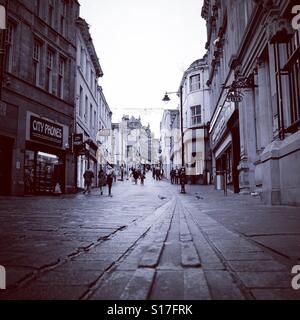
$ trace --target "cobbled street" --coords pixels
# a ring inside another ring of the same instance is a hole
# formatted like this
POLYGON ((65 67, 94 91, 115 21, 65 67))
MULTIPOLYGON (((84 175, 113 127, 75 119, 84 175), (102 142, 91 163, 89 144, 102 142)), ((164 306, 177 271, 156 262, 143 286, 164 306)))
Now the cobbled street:
POLYGON ((8 289, 0 292, 0 299, 8 300, 25 299, 72 299, 94 300, 177 299, 199 300, 222 299, 300 299, 300 292, 292 289, 292 266, 300 262, 300 217, 298 208, 288 207, 268 207, 261 204, 259 198, 230 194, 226 198, 221 191, 216 191, 210 186, 188 186, 186 196, 179 193, 179 186, 175 186, 166 181, 157 182, 149 175, 144 186, 134 185, 132 181, 117 182, 113 187, 113 197, 101 196, 99 190, 94 189, 91 195, 80 194, 71 196, 47 197, 0 198, 0 264, 6 268, 8 289))

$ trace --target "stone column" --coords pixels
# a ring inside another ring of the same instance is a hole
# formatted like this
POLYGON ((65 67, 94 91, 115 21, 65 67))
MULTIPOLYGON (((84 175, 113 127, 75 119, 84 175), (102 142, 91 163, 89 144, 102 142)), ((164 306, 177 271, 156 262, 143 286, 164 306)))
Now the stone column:
POLYGON ((240 179, 240 184, 241 194, 248 194, 255 190, 255 169, 254 164, 256 156, 256 140, 255 142, 256 135, 255 128, 254 105, 254 96, 253 89, 243 89, 243 100, 239 106, 240 135, 241 143, 241 159, 239 167, 238 167, 240 179))
POLYGON ((260 145, 261 149, 263 149, 272 142, 273 133, 272 122, 272 116, 271 97, 270 80, 270 76, 268 70, 268 64, 261 61, 258 61, 258 85, 259 91, 257 109, 258 110, 257 115, 257 125, 260 129, 260 145))

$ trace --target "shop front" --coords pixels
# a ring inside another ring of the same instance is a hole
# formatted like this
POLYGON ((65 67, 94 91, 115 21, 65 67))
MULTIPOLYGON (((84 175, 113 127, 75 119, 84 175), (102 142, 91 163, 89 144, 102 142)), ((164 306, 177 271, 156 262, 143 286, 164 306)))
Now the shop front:
POLYGON ((28 113, 27 118, 27 125, 24 164, 24 190, 25 195, 31 195, 36 194, 41 195, 46 194, 65 193, 66 151, 65 147, 68 145, 68 127, 37 116, 31 113, 28 113))
POLYGON ((88 169, 93 171, 95 178, 93 182, 94 187, 98 186, 97 185, 97 178, 98 174, 97 172, 98 168, 97 159, 97 155, 98 147, 91 139, 87 139, 84 141, 84 134, 76 134, 75 139, 77 138, 74 151, 75 151, 77 159, 77 188, 82 189, 84 188, 84 180, 83 176, 85 171, 88 169))

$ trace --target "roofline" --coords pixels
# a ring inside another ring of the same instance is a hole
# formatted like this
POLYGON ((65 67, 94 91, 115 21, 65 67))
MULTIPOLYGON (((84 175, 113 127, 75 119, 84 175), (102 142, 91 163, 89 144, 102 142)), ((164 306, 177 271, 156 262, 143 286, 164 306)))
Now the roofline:
POLYGON ((100 64, 99 59, 97 55, 89 29, 89 26, 87 22, 83 18, 79 17, 76 22, 78 28, 82 36, 87 48, 96 72, 97 77, 102 77, 104 74, 100 64))

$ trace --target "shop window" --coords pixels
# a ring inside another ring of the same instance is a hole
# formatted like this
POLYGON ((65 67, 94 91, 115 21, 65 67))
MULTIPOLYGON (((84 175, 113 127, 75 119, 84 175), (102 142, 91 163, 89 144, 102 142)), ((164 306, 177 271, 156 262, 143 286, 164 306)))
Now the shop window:
POLYGON ((24 180, 25 188, 25 194, 52 194, 55 190, 57 183, 60 187, 62 192, 64 188, 64 163, 62 159, 56 155, 46 153, 27 150, 25 154, 24 180))

